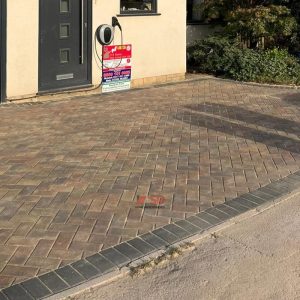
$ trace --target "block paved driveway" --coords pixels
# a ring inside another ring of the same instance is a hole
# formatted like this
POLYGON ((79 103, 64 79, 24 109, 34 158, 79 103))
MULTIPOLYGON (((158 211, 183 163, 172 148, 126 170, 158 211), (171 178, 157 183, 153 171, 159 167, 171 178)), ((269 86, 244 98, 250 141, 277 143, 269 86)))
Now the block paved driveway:
POLYGON ((71 262, 175 220, 180 219, 259 187, 294 172, 300 168, 300 91, 285 89, 258 87, 210 79, 114 94, 84 97, 32 105, 27 104, 2 106, 0 112, 0 288, 5 287, 71 262), (165 208, 136 208, 138 195, 163 196, 166 200, 165 208))

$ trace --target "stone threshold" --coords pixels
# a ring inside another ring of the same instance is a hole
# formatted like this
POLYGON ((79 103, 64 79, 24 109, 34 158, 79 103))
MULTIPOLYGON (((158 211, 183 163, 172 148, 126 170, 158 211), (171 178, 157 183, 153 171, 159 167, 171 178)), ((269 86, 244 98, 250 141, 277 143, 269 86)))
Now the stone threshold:
POLYGON ((271 183, 252 192, 240 196, 236 198, 210 208, 186 219, 180 220, 157 229, 107 249, 103 250, 98 253, 47 273, 27 280, 4 289, 0 290, 0 300, 27 300, 42 299, 53 296, 62 292, 80 285, 97 278, 105 277, 153 253, 166 249, 171 246, 194 236, 210 231, 215 228, 232 219, 260 207, 274 203, 300 188, 300 170, 277 181, 271 183))
MULTIPOLYGON (((89 96, 100 94, 99 95, 105 94, 107 93, 102 93, 101 84, 91 84, 93 83, 82 86, 72 87, 68 88, 42 92, 26 95, 22 95, 15 97, 8 97, 0 106, 11 104, 37 103, 41 103, 49 101, 56 101, 63 100, 66 98, 73 99, 71 98, 89 96)), ((131 89, 128 90, 134 90, 152 87, 154 86, 182 82, 186 81, 186 73, 174 73, 176 74, 171 74, 156 76, 133 79, 131 81, 131 89)))

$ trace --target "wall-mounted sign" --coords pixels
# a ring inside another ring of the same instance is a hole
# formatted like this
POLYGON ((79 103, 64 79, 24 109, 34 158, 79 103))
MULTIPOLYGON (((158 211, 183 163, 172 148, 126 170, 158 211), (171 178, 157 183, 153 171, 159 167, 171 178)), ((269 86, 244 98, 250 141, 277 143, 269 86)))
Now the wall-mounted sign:
POLYGON ((102 92, 104 93, 130 89, 131 85, 131 67, 132 49, 131 45, 128 44, 126 45, 103 46, 103 59, 102 82, 102 92))

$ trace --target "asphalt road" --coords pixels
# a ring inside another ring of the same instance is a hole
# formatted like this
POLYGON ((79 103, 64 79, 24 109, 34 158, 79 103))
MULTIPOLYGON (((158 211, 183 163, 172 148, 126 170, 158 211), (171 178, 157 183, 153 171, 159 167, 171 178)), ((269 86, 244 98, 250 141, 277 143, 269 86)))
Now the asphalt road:
POLYGON ((300 195, 297 195, 257 215, 226 228, 215 235, 206 238, 197 244, 194 250, 168 263, 163 267, 158 268, 145 275, 134 278, 128 276, 104 286, 93 288, 71 299, 126 299, 130 300, 141 299, 145 300, 170 299, 265 299, 300 299, 300 195))

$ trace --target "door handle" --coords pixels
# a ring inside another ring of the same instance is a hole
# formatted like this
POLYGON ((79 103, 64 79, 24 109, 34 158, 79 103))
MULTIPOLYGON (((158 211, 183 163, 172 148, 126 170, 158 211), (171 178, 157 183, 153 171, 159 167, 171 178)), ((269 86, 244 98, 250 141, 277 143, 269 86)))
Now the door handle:
POLYGON ((84 11, 85 13, 84 8, 84 4, 85 0, 81 0, 81 53, 80 64, 84 64, 85 57, 84 56, 84 36, 85 28, 84 11))

